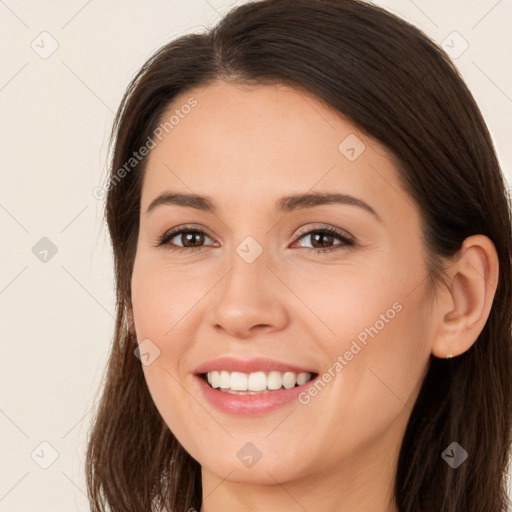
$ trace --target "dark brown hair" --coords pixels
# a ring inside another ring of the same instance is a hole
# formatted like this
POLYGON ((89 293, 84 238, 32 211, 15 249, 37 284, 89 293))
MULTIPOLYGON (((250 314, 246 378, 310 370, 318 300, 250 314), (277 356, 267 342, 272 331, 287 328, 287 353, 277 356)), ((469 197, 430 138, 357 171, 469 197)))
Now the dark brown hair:
POLYGON ((112 132, 112 156, 105 212, 114 252, 117 299, 115 332, 100 404, 90 434, 86 462, 87 484, 93 512, 108 510, 115 512, 160 510, 164 507, 170 512, 200 509, 202 498, 200 464, 185 451, 164 422, 150 396, 139 360, 134 355, 136 340, 128 314, 131 308, 130 283, 138 236, 141 189, 145 158, 121 179, 116 174, 151 135, 177 94, 221 80, 255 84, 287 84, 308 91, 337 111, 371 137, 381 142, 393 154, 401 182, 421 215, 433 283, 441 282, 443 257, 456 256, 465 238, 476 233, 488 236, 497 247, 500 275, 490 315, 478 340, 463 354, 447 361, 431 357, 428 370, 411 415, 401 447, 395 481, 395 497, 400 512, 503 512, 507 503, 505 479, 510 441, 512 409, 512 290, 512 262, 511 203, 490 135, 478 106, 452 62, 439 47, 415 27, 379 7, 357 0, 265 0, 241 5, 231 10, 216 26, 202 34, 188 34, 168 43, 151 57, 129 85, 117 113, 112 132), (469 459, 455 470, 440 455, 455 440, 469 453, 469 459))

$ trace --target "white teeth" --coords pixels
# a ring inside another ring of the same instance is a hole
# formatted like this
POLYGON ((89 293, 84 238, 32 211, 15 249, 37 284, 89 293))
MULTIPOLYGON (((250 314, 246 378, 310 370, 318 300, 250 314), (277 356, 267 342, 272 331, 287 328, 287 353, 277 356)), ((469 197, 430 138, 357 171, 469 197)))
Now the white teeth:
POLYGON ((233 390, 242 391, 247 391, 248 377, 246 374, 238 372, 233 372, 232 374, 231 372, 230 388, 233 390))
POLYGON ((292 372, 286 372, 283 377, 283 386, 287 389, 289 389, 295 386, 296 382, 296 374, 292 372))
POLYGON ((212 388, 220 388, 221 390, 236 391, 263 392, 267 390, 278 390, 282 388, 290 389, 298 385, 302 385, 311 379, 312 374, 308 372, 304 372, 297 374, 294 372, 287 372, 271 371, 267 373, 261 371, 250 373, 219 371, 212 371, 207 373, 207 379, 212 388))
POLYGON ((257 372, 249 374, 249 376, 247 389, 253 391, 262 391, 266 389, 267 385, 267 380, 266 376, 264 372, 257 372))
POLYGON ((231 379, 229 372, 225 371, 221 371, 220 374, 219 383, 219 387, 224 388, 228 388, 230 387, 231 379))
POLYGON ((297 375, 297 383, 298 385, 302 385, 307 382, 310 378, 310 374, 308 373, 301 373, 297 375))
POLYGON ((271 390, 276 390, 281 388, 283 384, 283 375, 281 372, 275 371, 270 371, 267 377, 267 388, 271 390))

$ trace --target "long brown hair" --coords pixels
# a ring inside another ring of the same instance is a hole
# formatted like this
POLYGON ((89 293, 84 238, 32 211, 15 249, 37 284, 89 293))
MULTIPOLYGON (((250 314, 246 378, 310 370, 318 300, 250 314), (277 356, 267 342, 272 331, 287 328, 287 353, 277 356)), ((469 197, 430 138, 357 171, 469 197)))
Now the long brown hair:
POLYGON ((116 116, 111 136, 112 151, 105 212, 114 252, 117 301, 115 332, 102 395, 90 433, 86 464, 87 485, 93 512, 108 510, 115 512, 161 510, 186 512, 189 508, 200 509, 202 498, 200 464, 185 451, 164 422, 150 396, 139 359, 135 357, 136 339, 128 316, 131 306, 130 283, 138 235, 141 186, 146 158, 124 173, 118 172, 144 144, 175 97, 189 89, 222 80, 261 84, 281 83, 304 88, 344 115, 365 133, 384 144, 395 159, 401 182, 420 212, 433 283, 440 283, 440 258, 456 254, 465 238, 476 233, 491 238, 498 253, 500 275, 490 315, 478 340, 463 354, 447 361, 431 357, 428 370, 408 424, 401 447, 395 481, 395 498, 400 512, 501 512, 506 510, 506 473, 511 436, 512 400, 512 251, 511 202, 489 133, 478 106, 452 62, 437 45, 415 27, 379 7, 359 0, 264 0, 240 5, 229 12, 216 26, 200 34, 188 34, 170 42, 152 56, 128 86, 116 116), (469 460, 454 470, 440 455, 455 440, 469 453, 469 460))

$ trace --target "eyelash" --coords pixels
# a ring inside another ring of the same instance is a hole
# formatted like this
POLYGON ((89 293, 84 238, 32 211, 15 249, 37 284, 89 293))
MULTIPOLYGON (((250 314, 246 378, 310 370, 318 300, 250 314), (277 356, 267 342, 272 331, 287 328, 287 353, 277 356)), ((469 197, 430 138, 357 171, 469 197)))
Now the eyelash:
MULTIPOLYGON (((299 234, 297 240, 297 241, 305 236, 320 233, 334 236, 340 239, 342 243, 328 248, 315 248, 303 247, 308 253, 312 252, 316 254, 330 252, 341 249, 354 246, 355 245, 355 241, 346 235, 343 231, 330 227, 320 227, 299 234)), ((180 234, 191 232, 202 233, 211 238, 207 233, 200 229, 189 227, 183 227, 176 230, 168 232, 159 238, 157 242, 156 247, 168 246, 169 250, 180 252, 192 252, 203 249, 205 246, 191 247, 172 246, 175 245, 169 243, 171 239, 180 234)))

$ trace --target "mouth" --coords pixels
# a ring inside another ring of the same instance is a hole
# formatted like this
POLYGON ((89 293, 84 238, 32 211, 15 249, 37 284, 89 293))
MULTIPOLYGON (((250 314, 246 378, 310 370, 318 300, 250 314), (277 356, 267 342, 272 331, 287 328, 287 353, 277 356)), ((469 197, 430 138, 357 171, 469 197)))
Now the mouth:
POLYGON ((314 372, 302 372, 258 371, 249 373, 237 372, 230 372, 226 370, 219 371, 211 371, 198 374, 198 377, 202 379, 210 388, 224 393, 236 395, 261 395, 303 386, 320 375, 314 372))
POLYGON ((274 359, 255 357, 250 359, 230 356, 225 356, 205 362, 195 369, 193 373, 199 396, 220 412, 231 415, 252 417, 267 414, 287 405, 291 406, 294 402, 303 405, 299 397, 305 392, 307 387, 316 385, 319 375, 314 366, 274 359))

